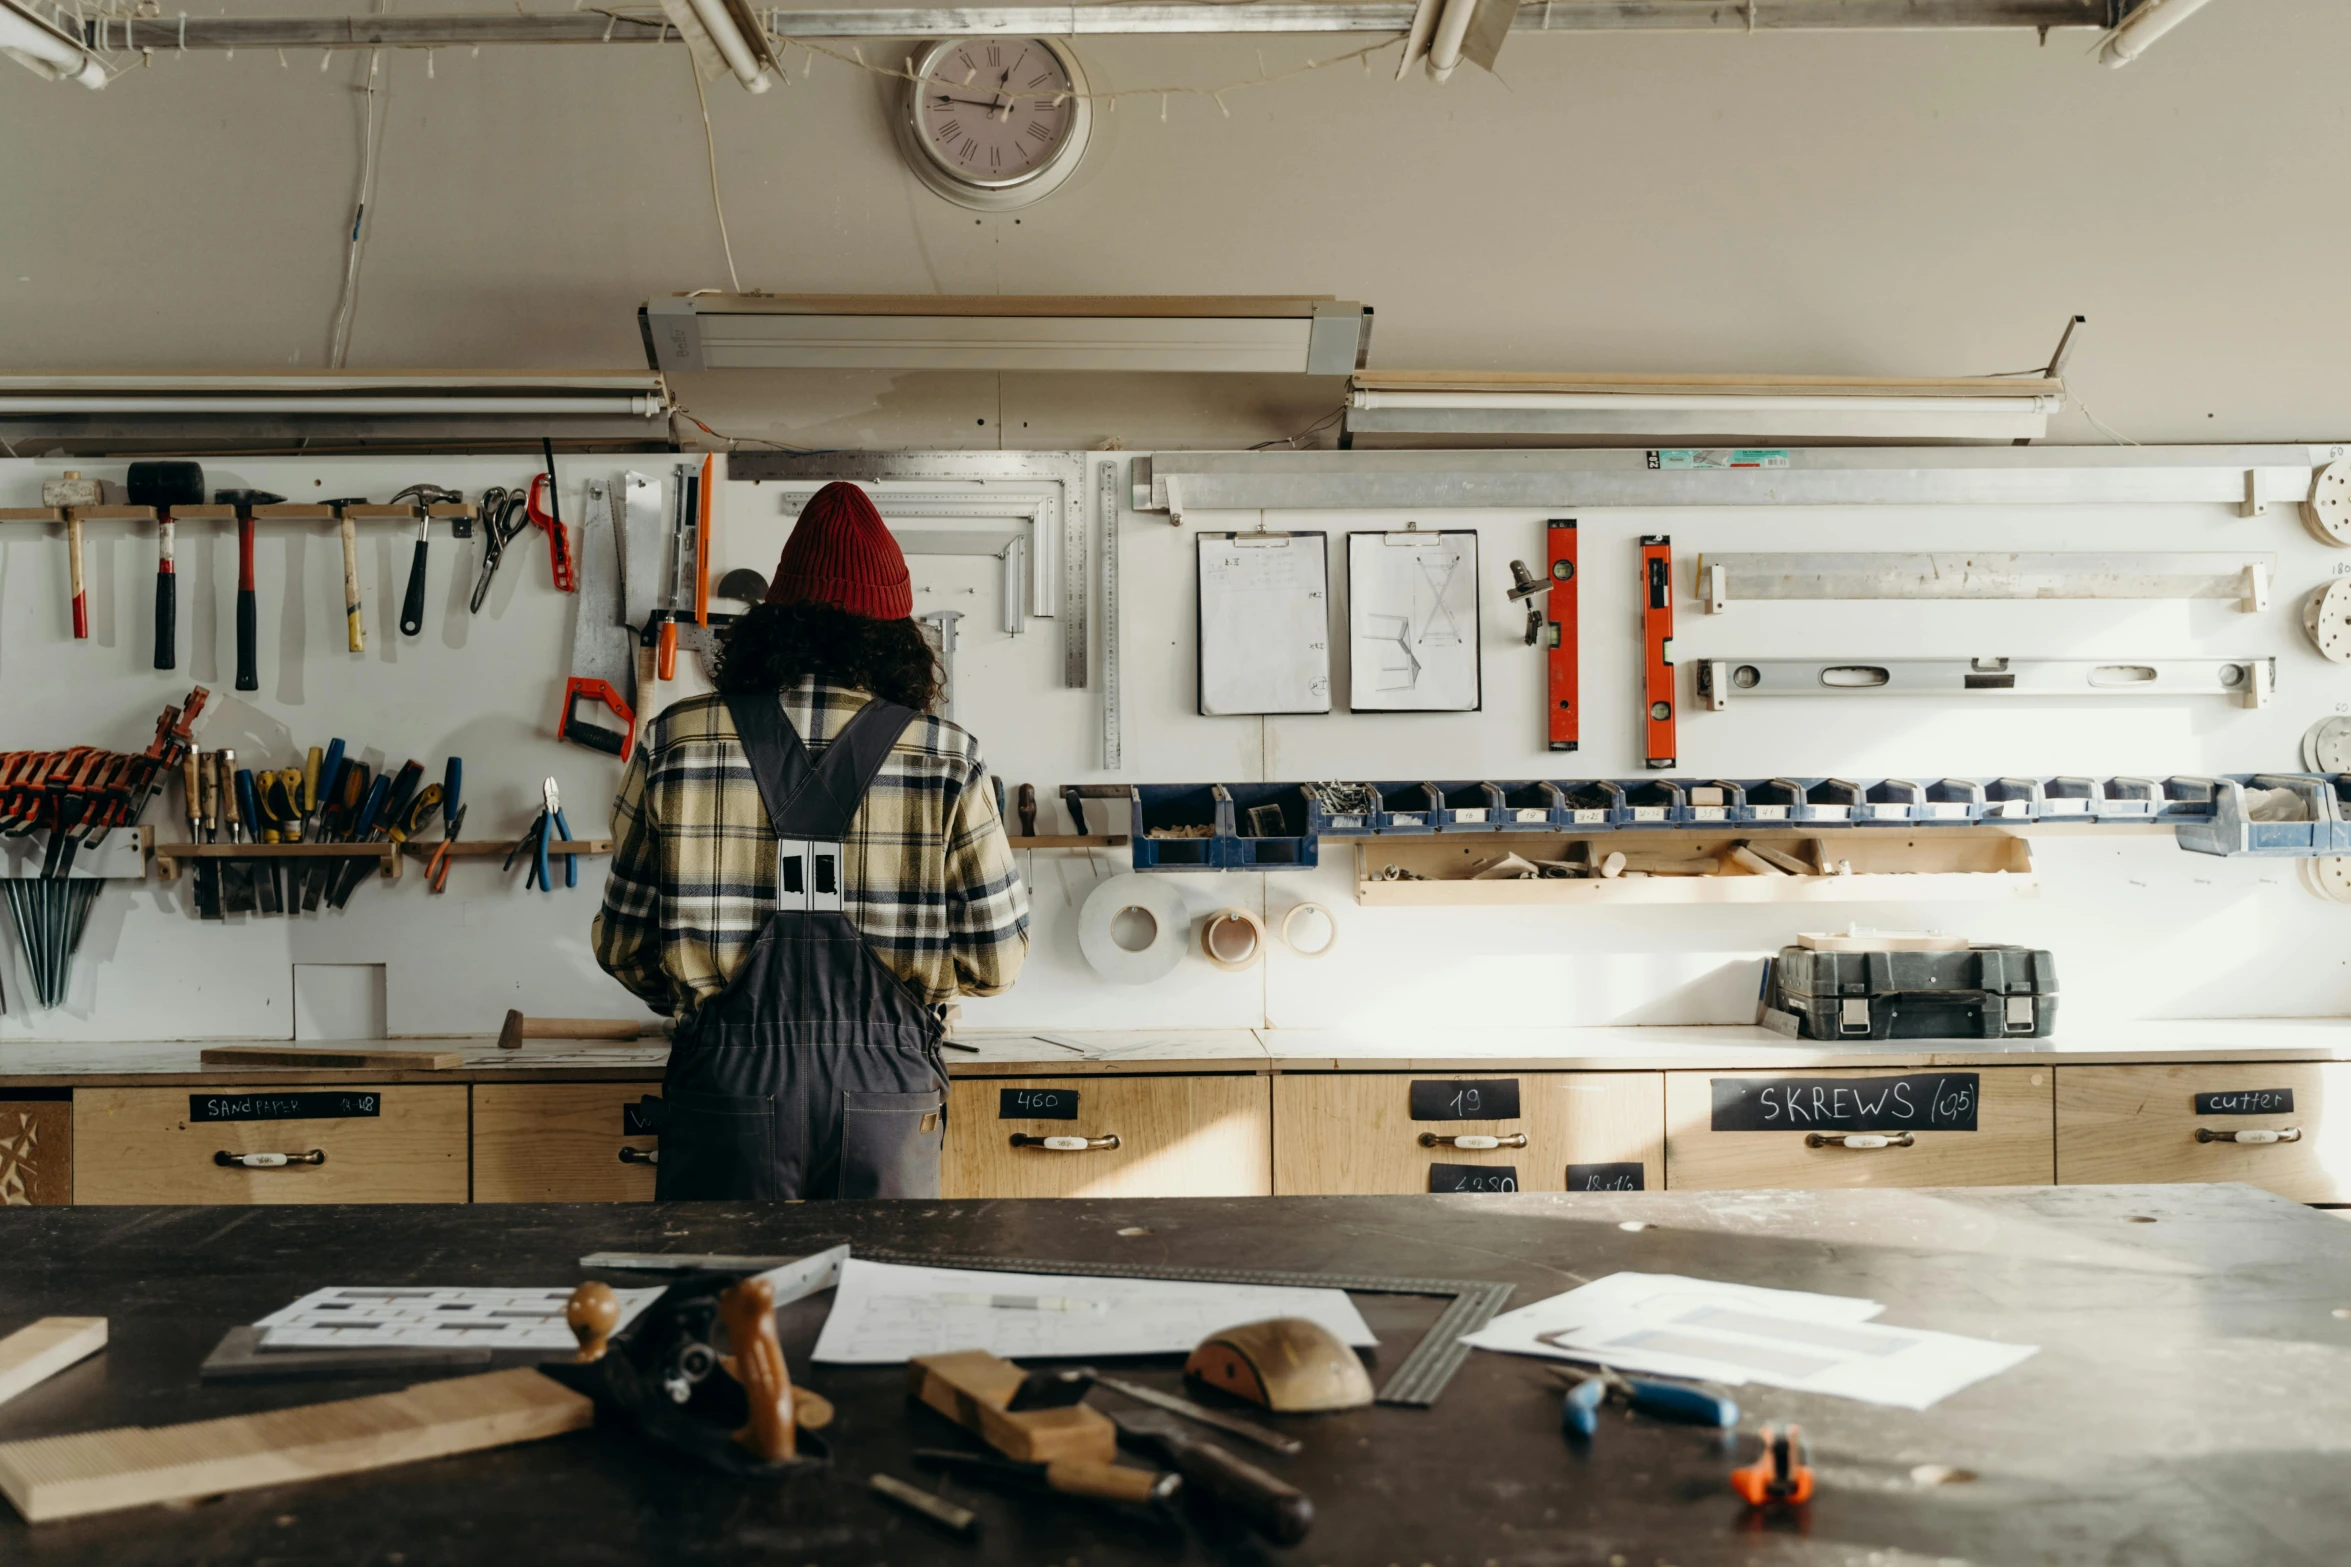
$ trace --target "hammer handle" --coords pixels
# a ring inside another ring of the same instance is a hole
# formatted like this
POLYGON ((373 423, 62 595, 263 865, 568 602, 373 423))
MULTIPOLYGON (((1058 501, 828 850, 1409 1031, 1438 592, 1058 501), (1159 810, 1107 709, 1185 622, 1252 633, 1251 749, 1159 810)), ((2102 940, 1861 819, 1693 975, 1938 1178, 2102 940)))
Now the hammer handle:
POLYGON ((346 510, 340 521, 340 535, 347 624, 347 649, 352 652, 364 652, 365 644, 354 521, 346 510))
POLYGON ((176 588, 175 525, 167 511, 159 520, 159 545, 154 616, 155 644, 153 666, 159 670, 176 668, 176 588))
POLYGON ((258 690, 257 659, 258 634, 254 560, 255 524, 248 510, 239 520, 239 581, 236 603, 237 662, 235 688, 241 691, 258 690))
POLYGON ((83 525, 78 512, 68 509, 66 524, 68 548, 73 637, 77 640, 87 640, 89 636, 84 566, 83 525))

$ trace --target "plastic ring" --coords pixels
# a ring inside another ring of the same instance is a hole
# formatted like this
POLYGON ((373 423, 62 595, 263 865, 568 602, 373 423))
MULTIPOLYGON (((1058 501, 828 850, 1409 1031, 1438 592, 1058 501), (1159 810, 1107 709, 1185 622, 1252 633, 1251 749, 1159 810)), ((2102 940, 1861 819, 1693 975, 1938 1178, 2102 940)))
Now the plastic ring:
POLYGON ((1298 957, 1308 959, 1324 957, 1335 947, 1338 933, 1338 924, 1335 916, 1327 906, 1309 901, 1295 905, 1284 915, 1279 928, 1281 938, 1286 946, 1298 957), (1324 944, 1311 950, 1300 947, 1293 934, 1293 923, 1300 914, 1309 911, 1322 915, 1329 926, 1330 936, 1324 944))
POLYGON ((1263 960, 1267 944, 1267 934, 1263 923, 1255 913, 1236 907, 1228 907, 1213 914, 1203 923, 1200 944, 1203 955, 1217 968, 1230 972, 1251 968, 1263 960))

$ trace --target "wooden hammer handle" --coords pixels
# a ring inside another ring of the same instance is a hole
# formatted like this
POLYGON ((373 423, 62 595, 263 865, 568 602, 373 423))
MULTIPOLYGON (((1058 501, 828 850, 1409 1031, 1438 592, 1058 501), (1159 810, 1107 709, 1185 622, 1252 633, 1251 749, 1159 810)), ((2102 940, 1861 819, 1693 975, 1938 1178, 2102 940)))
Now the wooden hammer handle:
POLYGON ((69 509, 66 517, 73 636, 77 640, 87 640, 89 636, 84 560, 84 543, 83 524, 78 512, 69 509))
POLYGON ((340 533, 347 626, 347 649, 352 652, 364 652, 365 640, 354 520, 346 509, 340 518, 340 533))

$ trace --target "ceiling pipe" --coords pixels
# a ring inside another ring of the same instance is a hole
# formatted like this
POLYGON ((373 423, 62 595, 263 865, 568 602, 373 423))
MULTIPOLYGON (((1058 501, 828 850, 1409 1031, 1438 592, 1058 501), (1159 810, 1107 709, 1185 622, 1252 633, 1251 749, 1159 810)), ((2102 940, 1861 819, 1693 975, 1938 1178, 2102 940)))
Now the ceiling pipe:
MULTIPOLYGON (((1132 5, 957 7, 756 10, 756 20, 775 39, 921 39, 968 36, 1041 36, 1303 34, 1404 34, 1413 26, 1413 0, 1374 0, 1370 3, 1271 3, 1239 5, 1210 0, 1148 0, 1132 5)), ((100 52, 307 48, 438 48, 485 44, 593 44, 674 42, 678 31, 659 8, 561 13, 238 17, 90 17, 82 23, 87 46, 100 52)), ((1760 0, 1752 6, 1740 0, 1527 0, 1512 20, 1513 31, 1562 33, 1610 31, 1749 32, 2109 29, 2116 24, 2117 0, 1760 0)), ((2193 8, 2203 0, 2158 0, 2166 9, 2193 8)))
POLYGON ((2133 62, 2150 47, 2206 4, 2208 0, 2145 0, 2108 33, 2102 43, 2098 58, 2110 68, 2119 68, 2133 62))
POLYGON ((57 28, 13 0, 0 0, 0 51, 50 80, 74 81, 93 89, 103 89, 108 79, 103 63, 76 37, 57 28))

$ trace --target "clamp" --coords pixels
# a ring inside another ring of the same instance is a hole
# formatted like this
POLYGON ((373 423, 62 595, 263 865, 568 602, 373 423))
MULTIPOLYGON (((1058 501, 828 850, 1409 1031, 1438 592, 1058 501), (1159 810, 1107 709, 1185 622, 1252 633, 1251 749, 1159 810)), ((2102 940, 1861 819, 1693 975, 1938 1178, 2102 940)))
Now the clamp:
POLYGON ((1753 1508, 1802 1506, 1814 1493, 1814 1479, 1800 1425, 1777 1427, 1766 1424, 1760 1434, 1764 1449, 1755 1463, 1732 1470, 1730 1487, 1753 1508))

